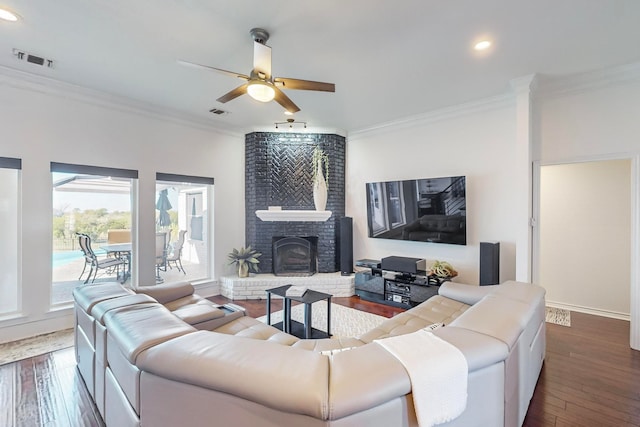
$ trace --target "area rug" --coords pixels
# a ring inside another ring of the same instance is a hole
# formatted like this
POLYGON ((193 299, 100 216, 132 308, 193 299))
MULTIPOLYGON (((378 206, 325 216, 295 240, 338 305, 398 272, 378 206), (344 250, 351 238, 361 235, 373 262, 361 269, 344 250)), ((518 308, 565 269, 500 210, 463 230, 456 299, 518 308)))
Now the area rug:
POLYGON ((546 307, 546 322, 568 327, 572 326, 571 325, 571 319, 569 310, 551 307, 546 307))
MULTIPOLYGON (((386 318, 381 316, 365 312, 333 303, 331 306, 331 331, 333 338, 344 337, 356 337, 380 325, 386 318)), ((326 301, 320 301, 312 305, 312 326, 317 329, 326 331, 327 319, 327 305, 326 301)), ((303 322, 304 305, 300 304, 292 307, 292 320, 303 322)), ((271 323, 274 324, 282 321, 282 310, 272 313, 271 318, 271 323)), ((257 319, 266 323, 266 315, 257 319)))
POLYGON ((67 329, 11 342, 0 344, 0 365, 25 359, 62 349, 74 346, 74 328, 67 329))

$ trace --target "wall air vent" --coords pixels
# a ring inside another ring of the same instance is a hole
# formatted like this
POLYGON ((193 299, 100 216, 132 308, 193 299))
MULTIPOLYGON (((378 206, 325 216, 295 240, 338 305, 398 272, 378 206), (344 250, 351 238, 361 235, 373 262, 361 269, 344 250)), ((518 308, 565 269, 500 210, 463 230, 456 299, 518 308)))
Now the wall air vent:
POLYGON ((226 111, 220 109, 214 108, 210 110, 209 111, 209 112, 217 115, 221 115, 230 114, 228 113, 230 112, 226 111))
POLYGON ((19 60, 24 61, 40 66, 48 68, 54 68, 55 64, 54 60, 34 55, 19 49, 13 48, 13 55, 19 60))

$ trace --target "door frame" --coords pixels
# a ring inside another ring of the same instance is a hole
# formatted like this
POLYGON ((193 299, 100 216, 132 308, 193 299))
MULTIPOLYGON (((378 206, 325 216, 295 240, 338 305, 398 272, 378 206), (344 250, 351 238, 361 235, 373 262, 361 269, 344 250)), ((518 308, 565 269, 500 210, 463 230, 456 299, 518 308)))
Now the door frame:
POLYGON ((618 154, 565 159, 561 161, 548 162, 534 161, 532 171, 532 214, 531 223, 532 227, 531 258, 532 283, 538 283, 540 275, 540 227, 538 226, 540 217, 540 198, 541 194, 540 183, 541 167, 547 166, 615 160, 631 160, 631 208, 630 277, 630 347, 640 351, 640 216, 640 153, 623 153, 618 154))

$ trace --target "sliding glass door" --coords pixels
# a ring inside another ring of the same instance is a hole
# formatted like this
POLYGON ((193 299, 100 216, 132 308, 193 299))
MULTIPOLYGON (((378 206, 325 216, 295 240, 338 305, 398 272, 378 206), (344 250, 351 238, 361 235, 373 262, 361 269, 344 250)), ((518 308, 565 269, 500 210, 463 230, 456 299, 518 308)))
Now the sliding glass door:
POLYGON ((137 171, 68 164, 51 163, 53 198, 52 281, 51 304, 54 306, 71 302, 73 289, 84 284, 111 281, 130 282, 132 251, 131 239, 132 209, 132 185, 137 176, 137 171))
POLYGON ((210 245, 212 241, 210 230, 210 206, 212 202, 213 186, 213 178, 157 173, 156 181, 156 283, 170 283, 182 281, 197 282, 211 278, 211 252, 210 245), (162 250, 163 234, 165 243, 164 251, 162 250))

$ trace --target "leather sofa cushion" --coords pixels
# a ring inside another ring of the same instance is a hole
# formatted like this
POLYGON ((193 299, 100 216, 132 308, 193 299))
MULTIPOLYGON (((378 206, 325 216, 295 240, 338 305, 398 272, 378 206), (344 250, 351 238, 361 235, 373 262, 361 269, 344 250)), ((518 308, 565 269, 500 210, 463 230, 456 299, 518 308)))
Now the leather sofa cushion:
POLYGON ((94 284, 75 288, 73 294, 76 304, 82 308, 85 312, 89 313, 94 305, 100 302, 108 299, 115 298, 132 294, 133 292, 125 288, 119 282, 107 282, 109 283, 94 284))
POLYGON ((435 330, 434 334, 458 348, 466 358, 469 372, 472 372, 502 361, 506 359, 509 353, 509 348, 504 342, 492 337, 465 329, 452 326, 448 326, 435 330))
POLYGON ((442 284, 438 291, 439 295, 470 305, 476 304, 478 302, 487 295, 494 292, 503 285, 497 285, 479 286, 453 282, 449 281, 442 284))
POLYGON ((200 331, 182 336, 150 348, 138 357, 137 364, 141 370, 173 380, 195 385, 231 394, 272 408, 294 413, 299 413, 325 420, 328 412, 329 368, 329 358, 317 353, 274 344, 264 341, 206 331, 200 331))
POLYGON ((332 350, 345 349, 362 346, 364 342, 356 338, 350 337, 338 337, 334 338, 314 339, 305 339, 294 342, 293 347, 305 349, 311 351, 320 352, 324 352, 332 350))
POLYGON ((108 311, 104 317, 104 321, 110 335, 117 344, 123 354, 131 364, 135 364, 137 356, 144 350, 167 340, 196 331, 197 330, 172 314, 163 306, 157 303, 147 303, 128 306, 108 311))
POLYGON ((145 303, 155 303, 156 301, 152 298, 146 295, 130 294, 118 298, 114 298, 95 304, 91 310, 91 314, 95 320, 104 325, 104 316, 108 311, 119 308, 131 305, 145 303))
POLYGON ((261 340, 267 340, 276 343, 286 345, 291 345, 299 340, 297 337, 283 332, 275 327, 268 325, 248 316, 244 316, 223 325, 215 329, 215 332, 230 335, 261 340))
POLYGON ((369 343, 376 339, 400 335, 413 332, 435 323, 443 323, 447 325, 467 310, 470 306, 461 302, 446 298, 439 295, 436 295, 424 302, 408 311, 399 314, 385 321, 377 327, 358 337, 362 342, 369 343))
POLYGON ((192 325, 223 317, 225 316, 225 313, 212 304, 202 304, 196 303, 182 306, 175 310, 171 310, 172 313, 184 321, 192 325))
POLYGON ((134 291, 137 293, 143 293, 149 295, 161 304, 165 304, 193 294, 195 290, 191 283, 181 282, 179 283, 174 283, 139 287, 134 291))
POLYGON ((377 344, 371 343, 360 347, 336 353, 330 357, 322 356, 331 360, 329 386, 329 395, 330 419, 336 419, 374 407, 411 392, 411 384, 410 379, 404 367, 393 355, 377 344))
POLYGON ((526 283, 514 281, 507 281, 499 285, 495 285, 495 290, 491 295, 502 296, 521 301, 538 305, 543 298, 544 298, 545 292, 544 288, 526 283))
POLYGON ((489 295, 482 299, 482 304, 477 304, 468 309, 464 315, 454 320, 449 326, 454 326, 485 334, 503 341, 511 350, 532 316, 536 306, 501 296, 489 295), (496 321, 497 315, 499 315, 501 322, 496 321))

